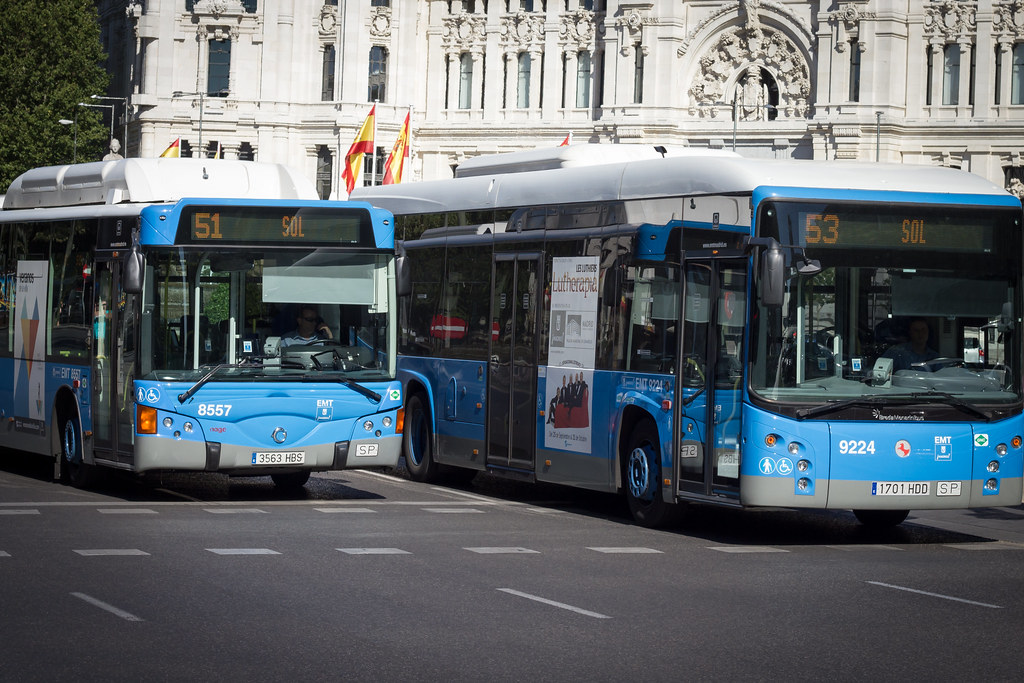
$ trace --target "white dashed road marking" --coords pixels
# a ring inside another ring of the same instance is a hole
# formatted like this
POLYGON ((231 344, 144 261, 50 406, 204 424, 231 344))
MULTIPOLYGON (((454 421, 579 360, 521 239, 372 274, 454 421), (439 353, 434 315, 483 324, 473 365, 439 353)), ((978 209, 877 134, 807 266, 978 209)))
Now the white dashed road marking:
POLYGON ((337 550, 343 553, 353 555, 393 555, 412 554, 407 551, 396 548, 338 548, 337 550))
POLYGON ((521 547, 466 547, 465 550, 479 554, 539 554, 539 551, 521 547))
POLYGON ((997 609, 1002 609, 1002 606, 974 601, 936 593, 896 585, 873 581, 867 581, 869 584, 922 595, 988 608, 997 609))
POLYGON ((766 546, 709 546, 708 549, 720 552, 740 554, 745 553, 788 553, 788 550, 766 546))
POLYGON ((499 588, 496 590, 512 595, 525 598, 534 601, 574 612, 582 615, 600 619, 610 619, 611 617, 563 603, 507 588, 499 588))
POLYGON ((131 621, 140 622, 144 620, 128 612, 83 593, 77 592, 72 592, 71 595, 113 614, 127 621, 131 621))
POLYGON ((361 507, 332 507, 328 508, 313 508, 316 510, 323 513, 376 513, 377 511, 369 508, 361 507))
POLYGON ((279 555, 279 552, 264 548, 208 548, 205 550, 218 555, 279 555))
POLYGON ((112 556, 148 556, 151 554, 138 549, 77 549, 72 551, 82 556, 89 557, 112 556))
POLYGON ((663 554, 663 551, 644 547, 590 547, 587 549, 597 552, 607 554, 663 554))

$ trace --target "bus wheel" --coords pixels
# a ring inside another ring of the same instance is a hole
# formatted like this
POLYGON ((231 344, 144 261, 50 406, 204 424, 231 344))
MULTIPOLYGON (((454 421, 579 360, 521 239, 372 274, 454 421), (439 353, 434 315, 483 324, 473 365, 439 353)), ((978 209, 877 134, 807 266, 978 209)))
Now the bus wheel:
POLYGON ((410 476, 414 481, 426 483, 436 481, 438 473, 438 467, 433 458, 432 451, 432 436, 430 426, 430 416, 427 408, 424 404, 422 394, 414 394, 409 399, 406 406, 403 439, 403 453, 410 476))
POLYGON ((678 520, 682 513, 682 508, 677 504, 666 503, 663 498, 661 487, 661 458, 656 429, 650 422, 643 422, 635 427, 630 437, 625 468, 626 494, 631 512, 636 522, 645 527, 657 527, 667 525, 678 520))
POLYGON ((303 487, 308 481, 310 477, 310 470, 289 473, 273 474, 271 476, 272 480, 277 487, 283 489, 297 489, 303 487))
POLYGON ((858 521, 865 526, 872 528, 886 528, 896 526, 902 523, 909 516, 909 510, 854 510, 853 512, 858 521))
POLYGON ((83 449, 81 441, 81 432, 77 420, 72 416, 64 416, 61 434, 61 446, 62 472, 68 483, 77 488, 86 488, 94 484, 96 480, 95 468, 83 461, 83 449))

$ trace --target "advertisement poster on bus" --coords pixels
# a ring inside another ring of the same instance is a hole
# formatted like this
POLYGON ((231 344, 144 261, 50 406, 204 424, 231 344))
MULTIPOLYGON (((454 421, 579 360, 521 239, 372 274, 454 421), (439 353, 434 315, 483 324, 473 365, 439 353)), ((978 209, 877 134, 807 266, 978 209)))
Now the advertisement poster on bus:
POLYGON ((15 414, 20 418, 27 418, 32 424, 24 427, 43 426, 45 412, 43 407, 44 391, 45 329, 42 323, 47 307, 47 279, 49 265, 47 261, 18 261, 16 302, 17 320, 14 331, 14 366, 15 414))
POLYGON ((552 280, 549 286, 551 315, 546 382, 545 447, 587 453, 592 451, 592 387, 595 364, 599 282, 599 261, 597 257, 553 258, 552 280))

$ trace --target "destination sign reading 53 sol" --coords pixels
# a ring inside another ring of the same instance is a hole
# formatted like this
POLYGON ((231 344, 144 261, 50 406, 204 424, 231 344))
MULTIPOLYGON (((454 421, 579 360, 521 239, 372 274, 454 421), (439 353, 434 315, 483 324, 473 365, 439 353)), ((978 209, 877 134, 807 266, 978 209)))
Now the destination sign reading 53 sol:
POLYGON ((290 244, 316 242, 359 245, 363 236, 373 236, 368 213, 365 209, 352 207, 312 208, 308 207, 254 206, 198 206, 185 208, 179 229, 187 228, 189 240, 194 243, 267 243, 290 244))
POLYGON ((837 207, 822 207, 821 211, 798 211, 796 216, 803 244, 813 248, 851 248, 862 247, 901 250, 953 250, 971 252, 990 252, 993 241, 993 225, 964 216, 936 215, 928 209, 922 209, 916 213, 868 211, 861 209, 844 210, 837 207))

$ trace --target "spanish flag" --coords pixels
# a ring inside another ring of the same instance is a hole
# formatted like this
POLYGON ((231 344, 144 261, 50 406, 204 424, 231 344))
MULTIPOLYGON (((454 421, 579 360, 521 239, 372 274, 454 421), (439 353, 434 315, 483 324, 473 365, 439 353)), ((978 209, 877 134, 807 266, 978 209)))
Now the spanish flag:
POLYGON ((363 155, 367 153, 374 154, 375 104, 371 109, 351 146, 346 154, 344 170, 342 175, 347 192, 351 193, 355 187, 363 166, 363 155))
POLYGON ((409 157, 410 119, 411 113, 407 113, 403 126, 392 150, 385 164, 385 169, 382 184, 397 184, 401 182, 403 173, 405 160, 409 157))
POLYGON ((179 158, 180 156, 180 137, 178 137, 159 155, 160 157, 179 158))

